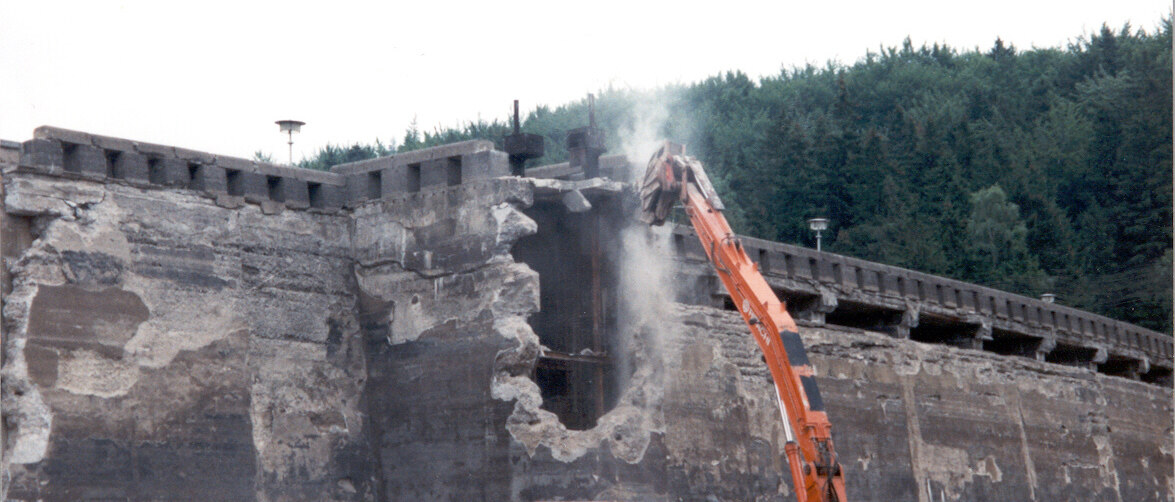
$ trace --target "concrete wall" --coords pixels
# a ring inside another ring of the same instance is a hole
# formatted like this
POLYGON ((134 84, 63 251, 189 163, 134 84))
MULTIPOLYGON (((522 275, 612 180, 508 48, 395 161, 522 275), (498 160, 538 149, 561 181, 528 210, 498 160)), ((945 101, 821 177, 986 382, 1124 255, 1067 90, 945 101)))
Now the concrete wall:
POLYGON ((11 500, 158 499, 177 497, 206 500, 354 499, 371 493, 360 400, 365 374, 352 285, 349 220, 331 214, 287 211, 279 215, 264 215, 256 205, 229 210, 194 192, 155 190, 8 172, 4 179, 6 216, 17 224, 5 228, 5 237, 22 232, 32 237, 5 254, 13 285, 4 302, 5 495, 11 500))
MULTIPOLYGON (((510 254, 518 239, 540 230, 522 211, 539 199, 555 205, 577 190, 596 207, 625 203, 621 185, 596 179, 576 182, 482 177, 380 195, 353 208, 299 208, 271 198, 256 201, 192 184, 173 187, 22 162, 3 166, 4 226, 0 236, 8 276, 3 309, 4 498, 13 500, 150 499, 259 500, 585 500, 785 500, 791 494, 781 453, 781 428, 765 369, 735 313, 705 306, 666 304, 654 331, 634 329, 625 344, 632 370, 616 406, 588 430, 567 430, 543 405, 531 372, 543 349, 526 319, 538 309, 543 279, 510 254)), ((850 493, 857 500, 1172 500, 1172 389, 1097 372, 1092 369, 916 341, 811 321, 801 326, 831 417, 850 493)), ((676 271, 683 282, 698 271, 686 262, 676 271)))

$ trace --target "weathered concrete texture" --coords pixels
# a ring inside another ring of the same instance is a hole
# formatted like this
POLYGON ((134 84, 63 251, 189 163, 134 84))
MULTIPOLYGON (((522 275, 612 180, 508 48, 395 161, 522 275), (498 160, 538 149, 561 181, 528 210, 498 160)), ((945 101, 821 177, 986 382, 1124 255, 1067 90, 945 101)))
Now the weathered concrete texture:
POLYGON ((13 283, 4 305, 5 343, 3 404, 6 418, 5 495, 12 500, 145 499, 187 498, 209 500, 351 499, 372 493, 359 399, 365 375, 352 283, 348 218, 300 211, 265 216, 254 206, 232 211, 194 193, 163 191, 15 174, 6 176, 4 210, 10 219, 23 222, 30 235, 22 249, 5 250, 13 283))
POLYGON ((510 481, 509 435, 503 426, 512 405, 489 397, 496 354, 516 345, 514 330, 525 325, 525 316, 538 309, 538 277, 532 270, 509 259, 508 249, 517 238, 535 232, 535 224, 512 204, 530 204, 530 186, 520 181, 476 183, 442 192, 423 193, 361 207, 356 212, 357 281, 363 298, 360 309, 367 345, 368 383, 364 398, 370 419, 375 457, 370 460, 378 467, 380 500, 501 500, 507 498, 510 481))
MULTIPOLYGON (((893 339, 879 333, 805 326, 800 328, 818 373, 850 494, 856 500, 1164 500, 1172 499, 1172 391, 1085 370, 949 347, 893 339)), ((696 388, 680 393, 670 386, 666 399, 667 444, 677 436, 684 446, 722 456, 759 441, 772 445, 767 459, 779 459, 779 421, 766 374, 736 313, 700 307, 681 307, 684 323, 689 327, 677 341, 680 349, 668 357, 682 374, 671 381, 704 382, 701 391, 726 385, 727 407, 712 406, 716 398, 698 399, 696 388), (670 418, 679 406, 685 417, 693 404, 716 414, 693 423, 670 418), (719 377, 720 368, 726 368, 727 377, 719 377)), ((679 462, 715 477, 723 461, 708 469, 697 462, 699 454, 681 455, 679 462)))
MULTIPOLYGON (((523 211, 539 198, 552 206, 576 189, 597 209, 617 202, 618 185, 599 181, 487 179, 371 200, 350 212, 266 211, 264 206, 217 203, 194 190, 162 190, 19 173, 5 175, 3 250, 10 272, 3 313, 4 497, 15 500, 129 499, 278 500, 787 500, 792 494, 782 461, 782 425, 758 350, 734 311, 666 303, 648 323, 621 326, 628 378, 615 407, 588 430, 569 430, 541 404, 542 393, 531 375, 544 348, 526 320, 538 310, 543 278, 511 255, 512 245, 540 229, 523 211)), ((1034 360, 904 340, 859 330, 808 325, 802 328, 836 432, 838 449, 853 500, 1172 500, 1172 391, 1167 388, 1034 360)))

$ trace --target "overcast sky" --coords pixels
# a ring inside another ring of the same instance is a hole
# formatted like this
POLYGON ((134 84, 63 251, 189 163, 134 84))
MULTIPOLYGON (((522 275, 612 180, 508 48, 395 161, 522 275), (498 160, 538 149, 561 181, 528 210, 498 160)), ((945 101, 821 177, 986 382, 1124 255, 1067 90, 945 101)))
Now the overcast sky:
POLYGON ((23 1, 9 0, 0 5, 0 138, 23 141, 41 124, 246 157, 261 149, 284 162, 287 148, 273 121, 291 117, 308 123, 295 141, 295 159, 325 144, 400 138, 414 118, 422 129, 506 116, 513 98, 521 99, 524 111, 540 104, 558 105, 607 86, 649 88, 669 83, 693 81, 735 68, 756 77, 778 73, 781 68, 830 60, 851 63, 870 50, 896 45, 909 35, 915 44, 943 42, 958 48, 989 48, 997 36, 1021 48, 1059 46, 1106 23, 1115 28, 1127 22, 1153 31, 1172 5, 1161 0, 982 1, 890 1, 658 2, 622 1, 560 2, 301 2, 23 1))

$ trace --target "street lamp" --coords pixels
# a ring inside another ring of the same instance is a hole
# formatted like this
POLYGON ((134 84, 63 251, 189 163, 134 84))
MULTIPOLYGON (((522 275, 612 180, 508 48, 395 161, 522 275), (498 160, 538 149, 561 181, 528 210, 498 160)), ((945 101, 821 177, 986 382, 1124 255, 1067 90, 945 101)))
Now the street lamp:
POLYGON ((826 230, 828 227, 829 220, 825 218, 814 218, 807 220, 810 230, 816 232, 817 251, 821 251, 821 245, 822 231, 826 230))
POLYGON ((1051 293, 1043 293, 1040 298, 1042 302, 1049 303, 1055 303, 1056 295, 1051 293))
POLYGON ((294 120, 281 120, 274 122, 279 125, 280 131, 288 134, 289 156, 289 165, 292 165, 292 134, 296 132, 300 132, 300 127, 306 124, 305 122, 294 120))

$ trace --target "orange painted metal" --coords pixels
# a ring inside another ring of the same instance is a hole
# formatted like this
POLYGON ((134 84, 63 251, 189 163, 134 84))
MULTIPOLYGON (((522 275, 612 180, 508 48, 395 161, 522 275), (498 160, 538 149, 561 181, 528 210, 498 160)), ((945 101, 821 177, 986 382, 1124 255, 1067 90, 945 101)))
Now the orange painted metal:
POLYGON ((843 473, 837 460, 831 436, 831 424, 825 411, 813 410, 801 378, 813 376, 813 368, 808 364, 793 366, 781 336, 785 332, 798 333, 795 322, 745 251, 719 209, 720 201, 711 202, 703 191, 713 193, 699 162, 690 158, 675 159, 667 146, 649 169, 665 169, 659 176, 663 197, 672 194, 678 195, 706 253, 764 355, 775 385, 783 418, 795 441, 788 441, 785 450, 798 501, 846 502, 843 473))

